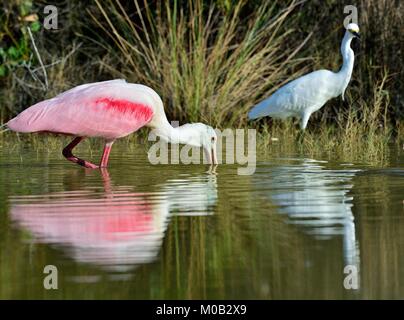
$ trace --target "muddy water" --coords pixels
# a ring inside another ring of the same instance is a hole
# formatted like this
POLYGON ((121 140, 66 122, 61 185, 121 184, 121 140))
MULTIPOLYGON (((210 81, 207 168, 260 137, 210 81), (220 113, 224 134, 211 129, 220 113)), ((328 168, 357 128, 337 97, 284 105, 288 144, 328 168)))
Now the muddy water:
MULTIPOLYGON (((258 154, 256 173, 250 176, 237 176, 237 165, 220 165, 214 174, 204 165, 149 165, 144 148, 139 147, 129 151, 118 144, 112 151, 109 169, 88 171, 63 160, 58 151, 38 152, 28 149, 0 150, 0 298, 157 299, 197 298, 302 299, 318 298, 329 299, 404 298, 404 154, 402 150, 392 148, 387 165, 377 166, 367 163, 349 163, 327 158, 313 159, 300 154, 258 154), (44 289, 44 268, 50 264, 57 268, 57 290, 44 289)), ((83 149, 79 152, 85 158, 98 157, 83 149)))

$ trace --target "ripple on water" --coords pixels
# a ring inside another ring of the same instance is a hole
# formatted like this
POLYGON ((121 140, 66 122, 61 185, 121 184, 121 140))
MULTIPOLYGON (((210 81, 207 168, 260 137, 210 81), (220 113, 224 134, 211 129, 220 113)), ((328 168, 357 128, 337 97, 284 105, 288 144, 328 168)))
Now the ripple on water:
MULTIPOLYGON (((1 203, 0 227, 2 231, 1 245, 11 249, 8 257, 2 260, 2 266, 17 266, 18 279, 31 278, 30 269, 40 270, 45 262, 63 266, 71 283, 63 284, 80 297, 81 291, 74 283, 99 284, 100 291, 87 286, 88 292, 109 291, 109 280, 124 281, 130 290, 117 292, 121 298, 140 297, 179 298, 204 297, 207 292, 214 298, 273 298, 342 297, 342 266, 348 264, 360 266, 362 281, 372 280, 363 285, 369 297, 380 288, 400 286, 401 255, 398 244, 403 241, 403 163, 395 163, 386 168, 297 157, 259 158, 255 174, 250 176, 237 176, 238 165, 220 165, 216 174, 209 174, 204 165, 149 165, 144 147, 129 151, 119 146, 113 149, 109 171, 85 170, 64 160, 58 152, 0 153, 1 203), (373 275, 379 271, 372 266, 383 266, 384 282, 377 288, 373 275), (26 241, 51 245, 25 246, 26 241), (130 282, 135 270, 141 276, 130 282), (260 289, 264 282, 266 287, 264 295, 260 289), (160 265, 150 263, 160 261, 160 265)), ((77 154, 86 159, 98 159, 100 150, 92 154, 80 148, 77 154)), ((5 287, 13 289, 21 287, 3 278, 5 287)))

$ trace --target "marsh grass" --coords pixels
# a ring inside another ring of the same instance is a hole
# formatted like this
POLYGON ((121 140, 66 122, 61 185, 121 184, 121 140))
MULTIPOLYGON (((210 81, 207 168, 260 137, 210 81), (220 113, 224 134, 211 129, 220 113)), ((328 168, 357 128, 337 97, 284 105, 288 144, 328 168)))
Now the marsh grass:
POLYGON ((44 50, 41 51, 46 65, 48 82, 51 84, 48 89, 44 88, 36 78, 40 76, 40 68, 31 61, 16 67, 12 75, 4 80, 7 90, 1 90, 0 101, 1 105, 0 120, 3 124, 7 119, 16 115, 28 106, 32 105, 41 100, 54 97, 55 95, 72 87, 75 80, 84 81, 82 77, 88 69, 85 67, 80 67, 77 58, 77 52, 80 46, 74 43, 61 51, 58 56, 53 56, 44 50))
MULTIPOLYGON (((314 158, 332 158, 336 160, 357 162, 358 161, 382 165, 388 162, 390 143, 395 140, 400 146, 404 131, 404 124, 400 121, 397 128, 397 139, 392 139, 393 129, 387 117, 390 100, 389 92, 385 90, 386 83, 389 79, 389 74, 385 71, 379 82, 374 86, 373 95, 356 101, 352 101, 352 96, 348 94, 350 108, 346 111, 339 114, 335 123, 326 125, 322 123, 309 122, 309 126, 303 134, 295 120, 291 119, 284 121, 268 119, 264 124, 261 120, 261 128, 258 132, 257 143, 257 153, 265 156, 267 153, 292 154, 314 158)), ((17 134, 10 132, 0 133, 0 148, 11 152, 19 148, 33 148, 41 152, 52 152, 60 150, 69 143, 72 138, 53 135, 25 134, 17 134)), ((132 151, 141 145, 146 153, 153 142, 148 141, 149 130, 143 129, 134 134, 117 141, 117 145, 125 146, 127 150, 132 151)), ((104 141, 97 139, 87 139, 77 147, 77 152, 85 150, 95 157, 100 156, 104 141)))
MULTIPOLYGON (((252 122, 246 121, 247 112, 255 103, 268 96, 282 85, 306 72, 322 68, 338 70, 341 60, 338 48, 341 34, 341 21, 327 19, 332 11, 342 9, 334 0, 326 5, 321 1, 307 3, 300 1, 251 3, 245 0, 224 6, 221 1, 164 1, 152 2, 137 0, 130 3, 115 0, 97 1, 87 7, 82 1, 73 1, 86 17, 85 23, 78 20, 81 16, 76 13, 69 18, 69 22, 76 30, 54 34, 68 44, 56 53, 48 50, 52 38, 36 36, 37 45, 47 69, 50 86, 45 92, 24 66, 16 68, 13 74, 3 80, 0 98, 2 123, 28 106, 81 83, 121 77, 133 82, 144 83, 154 88, 162 97, 168 118, 182 123, 202 121, 218 128, 256 128, 258 132, 258 149, 265 151, 273 147, 309 155, 326 153, 378 161, 386 157, 389 142, 403 143, 404 127, 400 111, 402 82, 399 78, 402 67, 400 63, 400 29, 403 24, 401 16, 403 5, 395 6, 385 1, 365 0, 361 2, 361 28, 366 31, 355 64, 353 79, 348 88, 346 102, 334 98, 311 117, 308 128, 303 137, 294 119, 282 122, 266 118, 252 122), (74 41, 63 38, 65 34, 71 34, 75 31, 74 41), (387 21, 391 21, 396 28, 387 28, 387 21), (314 15, 318 17, 317 25, 311 22, 314 15)), ((38 135, 17 135, 3 132, 0 136, 0 147, 15 148, 15 142, 41 150, 60 149, 69 142, 69 138, 55 138, 38 135)), ((139 144, 148 147, 147 130, 142 131, 120 141, 129 148, 139 144)), ((97 140, 87 140, 78 147, 96 151, 103 147, 97 140)), ((31 71, 39 67, 31 60, 31 71)))
MULTIPOLYGON (((350 108, 339 114, 335 123, 329 124, 310 122, 308 127, 303 134, 296 120, 290 119, 284 121, 268 119, 265 123, 261 120, 261 129, 257 133, 257 153, 264 156, 269 153, 291 154, 314 158, 332 158, 336 160, 356 162, 358 161, 381 165, 388 163, 390 144, 395 141, 399 148, 403 144, 402 139, 404 135, 404 122, 398 122, 396 139, 391 138, 394 130, 387 116, 390 103, 389 93, 384 89, 389 76, 386 71, 380 81, 374 86, 373 95, 356 101, 352 101, 352 96, 348 94, 350 108)), ((41 152, 53 152, 60 150, 70 142, 72 138, 63 136, 34 134, 17 134, 10 132, 0 133, 0 148, 11 152, 21 148, 33 148, 41 152)), ((143 129, 134 134, 117 141, 116 145, 124 146, 127 150, 132 151, 141 145, 146 153, 153 142, 148 141, 149 129, 143 129)), ((103 146, 103 141, 99 139, 87 139, 77 147, 77 152, 84 151, 90 152, 91 156, 98 157, 101 153, 103 146)))
POLYGON ((216 126, 230 125, 238 127, 245 123, 248 109, 253 105, 257 98, 274 90, 279 86, 302 74, 306 69, 302 63, 310 57, 296 59, 296 55, 311 35, 285 50, 282 44, 294 30, 283 28, 287 18, 295 8, 298 2, 292 1, 280 10, 275 10, 275 3, 264 3, 247 19, 243 19, 241 13, 246 1, 240 1, 230 10, 223 13, 213 3, 207 5, 201 0, 189 2, 188 7, 180 6, 180 1, 166 2, 158 2, 157 7, 152 9, 148 2, 134 1, 134 8, 124 8, 119 0, 101 1, 95 0, 106 23, 99 22, 97 17, 92 17, 110 38, 103 42, 111 56, 117 57, 113 64, 106 66, 116 76, 125 78, 133 82, 144 83, 154 88, 163 99, 168 116, 172 119, 191 122, 204 121, 216 126))
MULTIPOLYGON (((110 54, 119 59, 106 67, 113 73, 153 87, 162 96, 169 118, 185 122, 203 121, 222 129, 226 127, 258 127, 260 134, 259 144, 265 149, 265 145, 272 142, 272 138, 277 137, 279 142, 299 148, 302 153, 336 152, 343 155, 360 154, 368 160, 377 161, 384 158, 394 129, 389 121, 390 94, 386 87, 390 77, 388 70, 368 73, 371 94, 365 95, 361 79, 356 80, 360 84, 353 87, 343 108, 339 107, 337 112, 324 111, 314 116, 302 140, 297 137, 301 134, 293 120, 281 122, 266 119, 253 123, 247 123, 246 113, 258 100, 269 95, 282 85, 306 72, 313 62, 322 68, 317 58, 309 55, 298 58, 308 39, 314 40, 311 33, 293 45, 284 46, 296 30, 290 27, 291 16, 301 3, 293 0, 286 5, 275 2, 271 4, 263 3, 255 13, 244 20, 241 13, 246 3, 242 1, 225 11, 221 11, 212 3, 207 5, 201 0, 192 1, 188 8, 178 1, 160 3, 153 8, 145 2, 135 0, 133 8, 124 7, 119 0, 112 0, 104 2, 95 1, 106 23, 95 20, 110 38, 104 44, 110 54)), ((339 54, 337 50, 323 46, 323 50, 339 54)), ((336 102, 331 107, 328 103, 323 109, 335 110, 336 102)))
POLYGON ((394 140, 392 137, 394 129, 389 121, 387 116, 390 103, 389 93, 385 89, 386 82, 390 76, 385 72, 380 81, 374 86, 372 96, 368 96, 356 101, 352 101, 352 96, 348 95, 350 107, 345 111, 338 114, 335 122, 330 124, 310 122, 306 131, 302 134, 295 120, 281 121, 271 121, 263 125, 259 140, 259 149, 265 150, 271 145, 283 145, 283 151, 292 152, 292 151, 313 156, 327 153, 341 159, 356 161, 385 162, 388 155, 389 145, 394 140))

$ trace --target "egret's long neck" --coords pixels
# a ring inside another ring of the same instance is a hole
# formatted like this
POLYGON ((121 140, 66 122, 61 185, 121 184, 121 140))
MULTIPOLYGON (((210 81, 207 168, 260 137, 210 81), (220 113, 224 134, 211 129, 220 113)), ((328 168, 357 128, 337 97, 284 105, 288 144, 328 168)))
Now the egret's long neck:
POLYGON ((354 53, 350 46, 353 36, 347 31, 346 31, 341 44, 341 52, 343 60, 343 64, 338 74, 341 80, 341 84, 342 96, 344 96, 344 92, 351 78, 354 62, 354 53))

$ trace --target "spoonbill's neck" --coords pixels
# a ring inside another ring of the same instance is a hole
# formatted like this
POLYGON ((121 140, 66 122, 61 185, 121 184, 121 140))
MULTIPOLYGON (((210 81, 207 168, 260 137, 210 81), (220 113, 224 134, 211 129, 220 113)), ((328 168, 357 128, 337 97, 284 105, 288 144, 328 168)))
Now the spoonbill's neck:
POLYGON ((163 122, 165 123, 154 130, 157 135, 164 141, 175 144, 188 144, 192 138, 194 131, 189 128, 187 128, 187 126, 174 127, 167 121, 168 122, 163 122))
POLYGON ((354 62, 354 53, 350 46, 351 42, 353 38, 352 34, 350 32, 346 31, 341 44, 341 52, 343 60, 343 64, 338 74, 341 80, 341 81, 342 96, 344 100, 344 93, 347 86, 351 78, 354 62))

